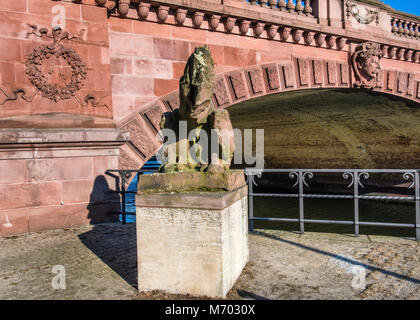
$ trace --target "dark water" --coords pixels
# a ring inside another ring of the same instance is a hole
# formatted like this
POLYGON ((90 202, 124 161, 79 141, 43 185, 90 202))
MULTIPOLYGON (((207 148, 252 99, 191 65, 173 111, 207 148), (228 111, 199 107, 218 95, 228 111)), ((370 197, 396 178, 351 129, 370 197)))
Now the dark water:
MULTIPOLYGON (((414 204, 366 200, 359 200, 359 221, 374 222, 405 223, 415 223, 415 211, 414 204)), ((331 220, 343 220, 354 221, 354 214, 353 199, 304 199, 304 216, 308 219, 331 220)), ((299 203, 297 198, 280 198, 254 197, 254 216, 259 217, 292 218, 299 218, 299 203)), ((360 234, 385 235, 407 237, 415 237, 415 228, 410 228, 360 226, 360 234)), ((333 225, 305 223, 305 231, 319 232, 346 233, 350 234, 354 233, 354 226, 350 225, 333 225)), ((287 230, 292 231, 299 231, 299 224, 292 222, 278 222, 258 220, 254 222, 254 228, 287 230)))

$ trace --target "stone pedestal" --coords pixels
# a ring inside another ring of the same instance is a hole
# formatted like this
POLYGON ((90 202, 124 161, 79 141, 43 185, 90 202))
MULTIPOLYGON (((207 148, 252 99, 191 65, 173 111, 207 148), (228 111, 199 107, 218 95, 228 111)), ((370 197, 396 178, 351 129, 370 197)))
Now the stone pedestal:
POLYGON ((136 195, 137 216, 138 274, 138 287, 140 291, 162 290, 170 293, 198 295, 213 297, 225 297, 241 273, 248 260, 249 253, 248 246, 247 185, 232 191, 177 193, 145 193, 136 195))

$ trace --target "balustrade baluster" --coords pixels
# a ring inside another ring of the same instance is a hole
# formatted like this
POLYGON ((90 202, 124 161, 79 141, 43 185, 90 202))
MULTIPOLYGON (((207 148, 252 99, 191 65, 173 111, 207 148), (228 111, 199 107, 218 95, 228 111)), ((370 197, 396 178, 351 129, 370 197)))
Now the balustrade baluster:
POLYGON ((393 33, 397 33, 398 31, 397 23, 397 19, 396 18, 392 18, 391 22, 392 26, 391 32, 393 33))
POLYGON ((399 35, 402 35, 404 31, 403 26, 403 22, 400 18, 398 21, 398 31, 399 35))
POLYGON ((404 34, 407 38, 409 35, 409 22, 407 21, 405 21, 404 26, 404 34))
POLYGON ((280 9, 280 11, 287 11, 286 8, 287 4, 286 4, 285 0, 279 0, 278 5, 280 9))
POLYGON ((289 12, 294 12, 295 6, 294 2, 292 1, 294 0, 288 0, 287 7, 286 7, 289 12))
POLYGON ((271 9, 277 9, 277 2, 279 1, 275 0, 269 0, 268 3, 271 9))
POLYGON ((302 14, 304 9, 304 5, 303 7, 302 2, 301 0, 297 0, 296 3, 296 10, 298 14, 302 14))
POLYGON ((414 23, 410 22, 409 27, 409 34, 411 38, 413 38, 415 34, 414 29, 413 31, 414 25, 414 23))
POLYGON ((307 16, 313 15, 312 14, 313 11, 311 5, 310 0, 305 0, 304 3, 305 3, 304 12, 307 16))
POLYGON ((260 6, 262 7, 266 7, 268 0, 259 0, 260 6))

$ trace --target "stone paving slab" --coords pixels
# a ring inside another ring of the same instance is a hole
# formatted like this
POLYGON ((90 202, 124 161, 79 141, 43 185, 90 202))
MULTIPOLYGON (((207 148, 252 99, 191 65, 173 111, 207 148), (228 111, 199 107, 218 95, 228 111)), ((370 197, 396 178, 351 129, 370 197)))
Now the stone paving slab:
MULTIPOLYGON (((234 287, 228 295, 228 299, 420 299, 420 245, 415 241, 390 237, 366 236, 355 238, 351 235, 345 235, 318 233, 307 233, 303 235, 293 232, 270 230, 258 230, 249 236, 250 244, 250 262, 234 287), (363 289, 352 286, 355 275, 352 270, 355 265, 364 269, 366 274, 366 287, 363 289)), ((147 299, 166 298, 166 295, 141 294, 137 295, 136 236, 135 224, 122 225, 118 223, 112 223, 41 232, 0 239, 0 299, 147 299), (66 272, 66 289, 52 289, 52 282, 56 274, 51 273, 54 265, 63 265, 66 272)))

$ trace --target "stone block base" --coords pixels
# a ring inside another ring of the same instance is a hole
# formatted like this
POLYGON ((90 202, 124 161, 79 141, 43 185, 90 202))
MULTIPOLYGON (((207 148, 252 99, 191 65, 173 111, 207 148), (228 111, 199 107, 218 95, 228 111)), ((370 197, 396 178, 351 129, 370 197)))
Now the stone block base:
POLYGON ((185 172, 163 173, 158 173, 139 176, 138 185, 138 193, 163 193, 178 192, 211 191, 213 192, 222 190, 231 191, 235 190, 246 185, 243 170, 230 170, 228 171, 214 173, 204 172, 185 172))
POLYGON ((136 198, 137 208, 138 285, 139 291, 161 290, 176 294, 187 294, 214 297, 225 297, 241 273, 248 260, 249 253, 248 242, 247 186, 229 192, 207 192, 191 194, 138 194, 136 198))

